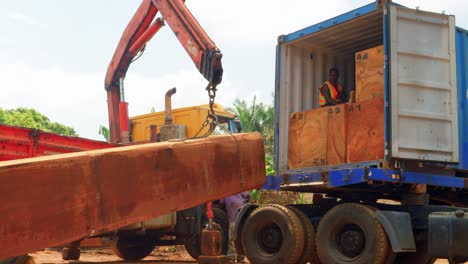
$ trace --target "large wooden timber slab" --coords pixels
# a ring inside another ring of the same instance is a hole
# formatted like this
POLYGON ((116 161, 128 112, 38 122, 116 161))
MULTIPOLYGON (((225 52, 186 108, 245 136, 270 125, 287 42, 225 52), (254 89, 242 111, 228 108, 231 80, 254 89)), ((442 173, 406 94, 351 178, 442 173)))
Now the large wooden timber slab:
POLYGON ((329 107, 323 107, 316 109, 308 110, 304 112, 304 125, 300 136, 298 142, 300 148, 301 162, 301 168, 326 165, 327 140, 328 136, 328 115, 329 107))
POLYGON ((158 143, 83 152, 3 162, 0 163, 0 198, 0 259, 18 255, 65 243, 91 235, 105 232, 171 212, 188 208, 246 190, 260 187, 265 182, 265 170, 263 140, 259 134, 252 133, 210 137, 199 140, 189 140, 181 142, 158 143))
POLYGON ((334 165, 346 163, 347 143, 347 104, 340 104, 329 108, 328 129, 326 161, 327 165, 334 165))
POLYGON ((299 140, 301 136, 304 125, 304 112, 295 112, 290 115, 288 135, 288 168, 299 168, 301 165, 301 160, 299 140))
POLYGON ((383 99, 372 99, 362 102, 349 104, 348 111, 348 133, 347 162, 356 162, 383 159, 384 157, 384 103, 383 99))
POLYGON ((343 104, 339 105, 319 108, 291 114, 290 118, 289 127, 288 154, 288 168, 292 169, 328 165, 333 165, 346 163, 347 119, 347 105, 343 104))
POLYGON ((356 102, 361 102, 372 99, 379 98, 383 98, 384 94, 384 53, 383 46, 382 45, 358 52, 355 55, 356 96, 356 102))

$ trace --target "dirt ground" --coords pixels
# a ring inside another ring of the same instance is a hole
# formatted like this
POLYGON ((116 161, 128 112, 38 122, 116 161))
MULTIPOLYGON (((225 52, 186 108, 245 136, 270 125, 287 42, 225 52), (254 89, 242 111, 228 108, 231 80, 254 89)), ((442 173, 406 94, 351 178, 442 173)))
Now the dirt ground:
MULTIPOLYGON (((97 248, 95 249, 82 249, 80 261, 65 261, 61 259, 61 252, 50 250, 39 251, 29 255, 33 256, 37 264, 68 263, 123 263, 128 263, 130 262, 125 262, 113 254, 111 250, 107 248, 97 248)), ((198 263, 190 257, 183 248, 178 246, 176 247, 159 247, 154 250, 152 254, 139 263, 157 263, 161 264, 188 263, 198 263)))
MULTIPOLYGON (((60 252, 48 250, 35 252, 35 253, 29 255, 33 256, 37 264, 75 263, 98 263, 121 264, 131 264, 126 262, 115 256, 110 249, 104 248, 98 248, 96 249, 84 249, 81 253, 80 261, 63 261, 60 252)), ((198 263, 190 257, 186 252, 183 247, 178 246, 176 247, 160 247, 154 250, 152 254, 139 263, 150 264, 154 263, 161 264, 193 263, 198 263)), ((438 260, 435 264, 445 264, 449 262, 444 260, 438 260)))

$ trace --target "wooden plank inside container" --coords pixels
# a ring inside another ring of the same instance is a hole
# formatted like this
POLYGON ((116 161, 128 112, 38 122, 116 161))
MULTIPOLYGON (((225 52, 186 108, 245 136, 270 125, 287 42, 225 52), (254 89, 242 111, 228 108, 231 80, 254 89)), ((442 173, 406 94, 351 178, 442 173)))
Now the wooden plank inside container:
POLYGON ((298 141, 300 148, 301 164, 300 162, 301 167, 310 167, 326 165, 327 163, 326 159, 328 131, 328 115, 329 107, 324 107, 322 108, 309 110, 304 112, 304 125, 298 141))
POLYGON ((327 165, 334 165, 346 163, 346 157, 347 125, 346 127, 347 119, 347 104, 343 104, 329 107, 328 116, 328 124, 327 153, 326 155, 327 165))
POLYGON ((298 141, 301 135, 304 124, 304 112, 297 112, 291 114, 289 122, 289 128, 288 151, 288 168, 299 168, 301 164, 300 146, 298 141))
POLYGON ((372 99, 362 102, 349 104, 348 109, 348 123, 347 162, 356 162, 383 159, 384 157, 384 99, 372 99))
POLYGON ((384 94, 384 53, 383 46, 381 45, 376 47, 361 51, 355 54, 356 94, 356 102, 361 102, 376 98, 383 98, 384 94))

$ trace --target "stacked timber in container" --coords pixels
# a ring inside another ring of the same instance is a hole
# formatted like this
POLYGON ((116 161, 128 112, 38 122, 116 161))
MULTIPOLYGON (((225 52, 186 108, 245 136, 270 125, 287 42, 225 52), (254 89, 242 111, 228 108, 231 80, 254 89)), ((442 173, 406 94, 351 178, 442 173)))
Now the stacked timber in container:
POLYGON ((372 48, 355 53, 355 65, 356 95, 356 102, 361 102, 373 99, 382 99, 384 96, 384 57, 383 46, 379 46, 372 48))
POLYGON ((383 45, 368 49, 355 53, 356 103, 348 103, 347 156, 347 162, 355 162, 384 159, 384 58, 383 45))
POLYGON ((312 167, 382 159, 384 158, 384 61, 383 46, 379 46, 355 53, 356 73, 356 102, 324 107, 291 114, 289 122, 288 165, 289 169, 312 167))
POLYGON ((346 115, 347 109, 345 104, 340 105, 313 109, 307 111, 294 113, 290 115, 288 163, 289 168, 299 168, 341 164, 346 162, 346 115))

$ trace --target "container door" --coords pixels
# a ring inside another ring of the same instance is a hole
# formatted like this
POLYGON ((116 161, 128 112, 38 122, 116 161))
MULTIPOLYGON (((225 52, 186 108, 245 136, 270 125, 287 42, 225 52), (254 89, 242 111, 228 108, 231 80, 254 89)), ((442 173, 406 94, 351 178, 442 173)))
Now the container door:
POLYGON ((453 16, 427 12, 390 5, 390 43, 386 43, 390 46, 390 85, 391 119, 391 154, 393 158, 430 160, 436 161, 458 162, 459 157, 458 140, 457 85, 456 81, 455 46, 455 22, 453 16))

